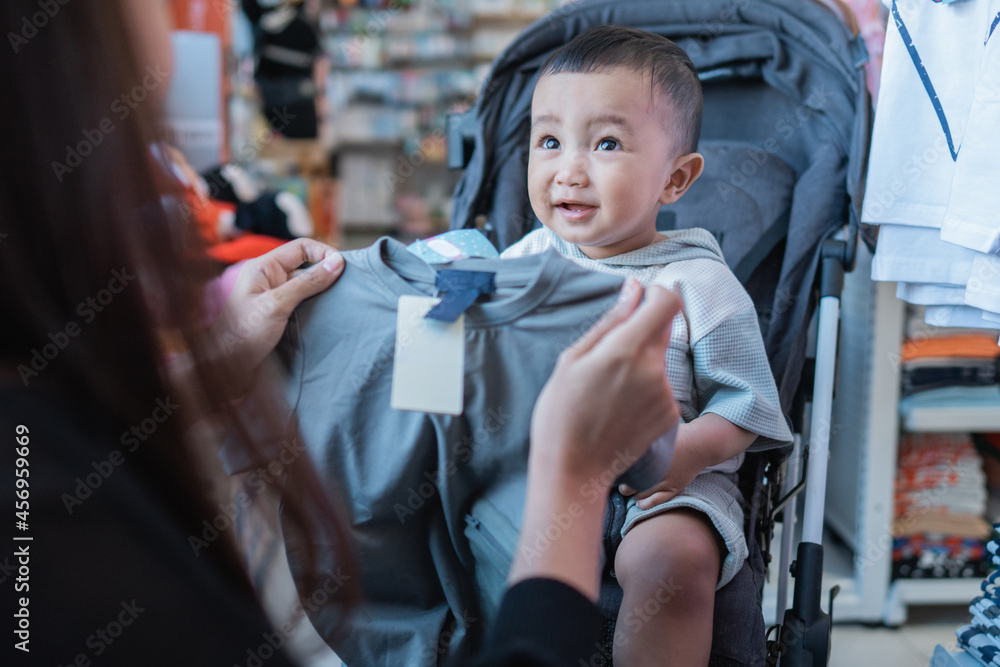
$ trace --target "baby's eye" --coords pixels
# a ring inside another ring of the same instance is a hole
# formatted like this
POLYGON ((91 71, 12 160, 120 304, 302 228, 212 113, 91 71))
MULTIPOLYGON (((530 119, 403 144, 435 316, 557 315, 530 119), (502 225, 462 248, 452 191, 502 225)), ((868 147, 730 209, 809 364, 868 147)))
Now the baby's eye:
POLYGON ((550 150, 558 149, 560 146, 558 140, 551 136, 547 136, 540 140, 539 144, 542 148, 550 150))
POLYGON ((598 150, 609 151, 614 151, 620 147, 620 143, 615 138, 606 137, 599 141, 598 146, 598 150))

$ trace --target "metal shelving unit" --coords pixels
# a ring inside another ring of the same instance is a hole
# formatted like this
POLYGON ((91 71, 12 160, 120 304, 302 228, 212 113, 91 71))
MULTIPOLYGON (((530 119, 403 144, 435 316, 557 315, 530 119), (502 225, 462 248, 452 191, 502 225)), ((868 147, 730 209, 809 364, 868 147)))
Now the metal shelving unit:
MULTIPOLYGON (((834 606, 835 622, 882 622, 893 627, 905 623, 910 605, 965 604, 978 593, 980 579, 891 579, 893 500, 893 485, 897 464, 897 449, 900 430, 941 431, 1000 430, 1000 411, 983 407, 915 409, 903 418, 899 412, 900 386, 899 351, 904 338, 906 304, 895 297, 895 283, 873 283, 870 279, 871 254, 861 246, 856 270, 846 276, 842 312, 841 335, 831 432, 826 511, 824 591, 837 584, 842 588, 834 606)), ((765 588, 765 617, 773 616, 774 591, 765 588)))

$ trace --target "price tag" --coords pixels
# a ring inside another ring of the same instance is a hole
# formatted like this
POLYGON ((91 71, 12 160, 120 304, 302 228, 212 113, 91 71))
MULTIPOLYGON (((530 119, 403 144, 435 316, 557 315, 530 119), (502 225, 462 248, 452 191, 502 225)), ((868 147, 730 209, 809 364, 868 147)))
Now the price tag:
POLYGON ((464 314, 451 323, 425 318, 428 311, 440 302, 439 298, 405 295, 400 297, 398 304, 396 341, 391 400, 391 407, 395 409, 456 415, 462 414, 464 394, 464 314))

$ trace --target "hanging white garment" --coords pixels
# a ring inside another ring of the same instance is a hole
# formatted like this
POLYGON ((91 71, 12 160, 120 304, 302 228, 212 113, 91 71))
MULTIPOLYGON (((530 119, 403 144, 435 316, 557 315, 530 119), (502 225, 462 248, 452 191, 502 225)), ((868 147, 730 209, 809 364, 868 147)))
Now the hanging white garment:
POLYGON ((964 305, 966 288, 961 286, 899 282, 897 286, 896 297, 912 304, 925 305, 964 305))
POLYGON ((941 230, 941 239, 985 253, 1000 254, 1000 189, 997 184, 1000 167, 998 152, 1000 145, 1000 28, 1000 2, 979 0, 991 8, 992 18, 983 25, 983 56, 971 102, 970 112, 953 177, 950 199, 941 230))
POLYGON ((925 323, 937 326, 1000 330, 1000 324, 984 319, 984 311, 968 306, 926 306, 924 319, 925 323))
POLYGON ((977 254, 974 259, 969 279, 967 283, 965 301, 967 305, 972 306, 996 313, 1000 313, 1000 258, 995 255, 977 254))
POLYGON ((965 286, 970 277, 976 252, 957 245, 941 241, 938 229, 927 227, 911 227, 887 224, 880 227, 877 245, 872 264, 872 280, 917 283, 930 283, 965 286))
POLYGON ((872 268, 872 279, 897 282, 897 297, 925 306, 924 322, 937 326, 997 329, 999 323, 984 318, 989 311, 1000 312, 1000 263, 980 252, 1000 250, 1000 159, 1000 55, 993 37, 1000 22, 1000 0, 960 0, 950 3, 915 0, 883 0, 889 12, 879 98, 870 155, 862 222, 881 225, 872 268))
MULTIPOLYGON (((862 221, 873 224, 892 224, 940 228, 949 204, 953 174, 966 127, 984 48, 983 40, 972 37, 983 35, 992 0, 968 0, 945 5, 928 1, 892 0, 886 3, 890 11, 887 29, 878 107, 875 119, 862 221)), ((995 152, 1000 148, 1000 137, 995 134, 992 144, 995 152)))
POLYGON ((974 254, 968 279, 965 286, 903 282, 897 284, 896 297, 913 304, 934 306, 963 305, 981 309, 1000 317, 1000 257, 986 254, 974 254))
POLYGON ((988 335, 990 332, 984 332, 980 327, 968 328, 931 325, 926 322, 926 306, 914 306, 907 309, 906 321, 904 329, 905 338, 914 339, 927 339, 945 337, 969 335, 988 335))

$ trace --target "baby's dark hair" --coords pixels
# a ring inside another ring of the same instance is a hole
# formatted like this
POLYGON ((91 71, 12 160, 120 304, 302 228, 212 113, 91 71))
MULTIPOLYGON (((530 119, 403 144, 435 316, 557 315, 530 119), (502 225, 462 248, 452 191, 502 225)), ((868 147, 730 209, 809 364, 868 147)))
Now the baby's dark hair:
POLYGON ((693 63, 684 50, 667 38, 638 29, 622 26, 606 25, 592 28, 579 35, 553 53, 541 67, 540 76, 562 73, 588 73, 623 67, 642 73, 649 73, 660 94, 669 99, 680 123, 677 129, 677 136, 684 153, 696 152, 701 128, 703 100, 701 86, 693 63))

